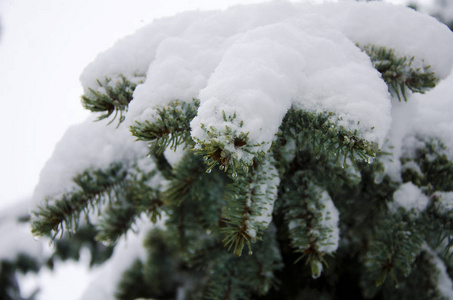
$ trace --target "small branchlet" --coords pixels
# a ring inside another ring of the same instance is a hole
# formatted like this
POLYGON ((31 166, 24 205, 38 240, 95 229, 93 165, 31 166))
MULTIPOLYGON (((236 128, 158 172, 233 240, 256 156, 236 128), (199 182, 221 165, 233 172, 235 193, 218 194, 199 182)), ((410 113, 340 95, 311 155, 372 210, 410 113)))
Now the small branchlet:
POLYGON ((437 248, 443 248, 441 252, 446 259, 452 261, 453 257, 453 192, 436 192, 431 197, 427 209, 422 214, 417 221, 418 228, 423 229, 427 243, 437 248))
MULTIPOLYGON (((211 126, 209 128, 202 124, 200 129, 204 130, 209 137, 209 141, 204 141, 194 138, 197 144, 194 149, 196 154, 203 155, 205 162, 208 166, 207 172, 209 173, 212 169, 218 165, 220 169, 231 174, 233 178, 237 177, 238 172, 248 172, 250 167, 255 159, 261 161, 266 154, 261 150, 256 149, 263 144, 255 143, 253 144, 249 142, 248 132, 241 132, 225 124, 225 130, 220 130, 211 126), (242 154, 240 159, 238 152, 242 154), (248 156, 248 160, 243 158, 248 156)), ((223 118, 225 122, 237 122, 236 118, 236 114, 231 115, 227 115, 223 111, 223 118)), ((239 121, 239 128, 243 127, 243 121, 239 121)))
POLYGON ((229 186, 226 194, 227 204, 223 210, 222 219, 227 225, 220 231, 225 234, 224 243, 228 250, 233 249, 235 254, 240 256, 245 245, 248 246, 250 256, 252 253, 251 244, 256 242, 269 225, 272 219, 273 209, 274 203, 277 197, 277 190, 280 181, 278 177, 276 168, 273 164, 273 158, 260 163, 255 163, 250 173, 241 172, 239 177, 229 186))
MULTIPOLYGON (((227 179, 226 175, 222 172, 215 170, 211 174, 207 174, 201 157, 196 155, 191 151, 186 151, 179 163, 175 164, 174 169, 174 175, 165 186, 165 189, 161 195, 167 210, 168 219, 166 221, 166 227, 176 239, 185 259, 196 256, 209 241, 218 239, 218 225, 222 206, 224 205, 223 195, 225 182, 227 179)), ((206 258, 200 258, 202 261, 206 258)))
POLYGON ((376 225, 376 229, 373 237, 370 241, 369 250, 366 256, 365 262, 365 266, 370 275, 374 279, 376 286, 380 286, 390 277, 397 287, 398 285, 398 276, 400 272, 407 277, 411 272, 416 258, 421 252, 424 241, 423 237, 416 229, 415 221, 411 218, 403 218, 403 208, 398 211, 402 214, 395 214, 386 216, 376 225))
POLYGON ((133 98, 133 93, 137 85, 143 82, 144 76, 135 76, 135 83, 121 74, 117 80, 113 80, 109 77, 105 77, 105 79, 102 83, 98 78, 97 82, 99 86, 97 89, 89 88, 87 93, 82 96, 82 103, 83 107, 93 112, 104 112, 98 117, 98 121, 108 118, 114 113, 112 120, 108 124, 112 123, 119 114, 119 124, 124 121, 125 117, 124 113, 127 112, 128 106, 133 98))
POLYGON ((160 197, 159 191, 149 186, 148 182, 153 178, 156 173, 155 171, 148 172, 144 172, 136 168, 134 172, 129 172, 121 190, 117 192, 115 201, 109 204, 105 210, 104 210, 97 226, 98 232, 96 236, 97 240, 110 245, 114 245, 122 235, 132 228, 136 220, 143 214, 147 215, 154 224, 161 218, 163 202, 160 197))
POLYGON ((88 221, 89 210, 96 210, 100 211, 102 206, 107 200, 111 202, 116 193, 124 183, 127 176, 127 173, 120 164, 112 164, 107 170, 88 170, 73 178, 78 190, 64 194, 57 199, 46 199, 43 206, 38 207, 38 211, 33 212, 32 229, 32 234, 36 236, 47 235, 51 235, 53 240, 60 232, 62 236, 65 229, 71 232, 77 229, 80 218, 80 214, 84 213, 88 221))
POLYGON ((413 67, 414 58, 402 57, 397 56, 394 49, 388 49, 385 47, 378 47, 374 45, 368 45, 362 46, 358 45, 370 58, 374 66, 382 75, 382 77, 387 84, 391 93, 395 94, 400 102, 402 98, 407 102, 407 97, 406 88, 415 93, 423 93, 428 90, 434 88, 439 80, 435 75, 435 73, 430 70, 430 66, 413 67))
POLYGON ((185 102, 176 100, 172 102, 166 107, 160 107, 156 108, 156 114, 153 121, 137 122, 130 129, 132 133, 138 140, 151 142, 150 144, 151 152, 162 153, 168 148, 175 150, 178 146, 183 145, 186 147, 193 144, 190 134, 191 129, 190 124, 191 120, 196 116, 200 101, 197 99, 193 99, 192 102, 185 102))
POLYGON ((429 195, 436 191, 453 191, 453 161, 450 160, 446 154, 446 147, 439 139, 431 139, 427 141, 420 139, 420 141, 423 146, 416 149, 414 155, 406 155, 401 158, 401 163, 403 167, 402 177, 405 182, 411 181, 416 185, 424 190, 429 195))
POLYGON ((306 258, 306 264, 310 266, 313 279, 319 278, 323 269, 323 265, 327 265, 324 256, 327 254, 331 256, 338 246, 339 232, 337 221, 331 214, 338 214, 328 194, 312 183, 306 173, 302 172, 297 172, 289 181, 285 183, 285 188, 286 192, 282 195, 283 205, 285 212, 285 219, 288 225, 291 244, 295 249, 295 252, 303 254, 296 261, 306 258), (293 200, 298 198, 298 202, 293 200))
POLYGON ((73 234, 66 234, 61 238, 53 240, 54 252, 46 262, 47 267, 52 268, 57 261, 76 260, 80 260, 80 253, 83 248, 90 250, 90 267, 104 263, 110 257, 113 252, 113 248, 102 244, 96 241, 96 228, 91 224, 81 224, 73 234))
POLYGON ((273 273, 283 267, 282 260, 275 237, 275 231, 272 227, 265 231, 262 237, 263 242, 256 245, 256 253, 252 256, 239 257, 230 255, 219 251, 209 266, 209 274, 204 293, 204 299, 249 299, 251 293, 258 295, 266 295, 273 287, 277 287, 278 280, 273 273))
POLYGON ((370 142, 360 137, 357 129, 352 132, 346 129, 344 126, 338 125, 339 119, 335 120, 335 115, 331 112, 325 113, 309 112, 294 108, 291 108, 287 113, 279 129, 277 141, 286 140, 295 140, 297 148, 301 150, 306 149, 310 149, 313 153, 324 154, 328 157, 333 158, 337 161, 341 159, 344 168, 349 158, 354 165, 359 159, 370 163, 374 160, 378 151, 378 144, 370 142))

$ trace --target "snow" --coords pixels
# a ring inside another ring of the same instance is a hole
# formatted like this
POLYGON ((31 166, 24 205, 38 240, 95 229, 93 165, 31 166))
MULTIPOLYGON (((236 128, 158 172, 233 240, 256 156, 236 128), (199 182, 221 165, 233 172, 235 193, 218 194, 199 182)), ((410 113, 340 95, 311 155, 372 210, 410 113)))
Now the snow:
MULTIPOLYGON (((221 61, 210 78, 206 87, 200 91, 201 106, 197 117, 191 122, 192 136, 202 141, 211 139, 201 127, 201 123, 210 128, 215 128, 220 132, 225 131, 225 121, 218 117, 223 111, 228 115, 237 115, 236 122, 229 122, 228 126, 236 133, 248 133, 249 144, 263 144, 254 151, 268 151, 273 138, 285 114, 292 104, 299 108, 311 111, 332 111, 345 120, 339 123, 352 131, 358 127, 367 139, 380 143, 389 127, 390 121, 390 103, 386 86, 380 79, 378 74, 370 65, 366 56, 357 49, 351 41, 341 38, 336 41, 337 35, 332 34, 313 36, 311 32, 313 27, 300 28, 290 22, 281 23, 264 26, 247 32, 226 51, 221 61), (371 133, 371 126, 378 129, 371 133), (360 126, 356 125, 358 121, 362 122, 360 126), (370 118, 363 118, 365 114, 370 118)), ((217 141, 227 145, 227 140, 221 135, 217 141)), ((245 161, 250 161, 253 157, 245 157, 238 153, 245 161)), ((225 146, 229 151, 236 151, 231 147, 225 146)))
POLYGON ((42 257, 42 243, 35 241, 30 233, 30 225, 26 222, 19 222, 19 218, 28 216, 28 201, 23 201, 9 207, 6 207, 4 211, 0 212, 0 234, 1 238, 0 255, 0 260, 15 261, 15 260, 19 254, 25 254, 38 260, 42 257))
MULTIPOLYGON (((97 275, 89 285, 80 298, 82 300, 114 299, 116 288, 124 272, 129 269, 135 260, 138 259, 142 261, 146 261, 146 250, 143 245, 146 235, 153 226, 147 218, 143 218, 137 222, 138 232, 133 233, 129 232, 126 236, 121 238, 115 248, 111 258, 96 270, 97 275)), ((155 226, 160 226, 163 224, 160 223, 155 226)))
POLYGON ((329 229, 326 240, 321 241, 320 245, 317 249, 321 252, 328 253, 332 253, 336 251, 338 247, 339 243, 339 236, 340 232, 338 223, 339 221, 339 213, 327 191, 325 191, 321 194, 320 203, 323 208, 320 212, 321 214, 321 227, 329 229))
POLYGON ((33 203, 38 204, 46 198, 58 197, 60 195, 72 191, 76 186, 73 180, 74 177, 89 168, 98 169, 104 169, 109 167, 111 163, 120 162, 125 163, 132 167, 132 163, 138 159, 142 159, 151 160, 146 157, 148 149, 145 143, 136 141, 131 135, 127 126, 122 125, 117 128, 113 125, 106 126, 107 121, 94 122, 94 117, 90 117, 83 123, 70 127, 62 139, 57 145, 51 158, 46 164, 40 175, 40 180, 35 190, 32 200, 33 203))
POLYGON ((317 7, 350 38, 361 45, 372 44, 395 49, 397 54, 402 56, 415 57, 416 62, 431 66, 433 71, 441 78, 445 78, 450 74, 453 63, 453 58, 450 54, 453 46, 453 41, 450 30, 446 26, 429 16, 403 6, 373 2, 369 3, 342 3, 343 10, 340 14, 338 4, 326 4, 317 7))
MULTIPOLYGON (((324 191, 320 188, 316 186, 312 186, 320 196, 318 204, 313 202, 308 204, 308 209, 320 223, 313 228, 309 228, 309 234, 310 238, 315 238, 316 242, 315 246, 317 251, 321 253, 326 253, 331 254, 337 250, 339 243, 340 236, 339 221, 339 212, 327 191, 324 191), (321 237, 321 231, 325 231, 325 235, 321 237)), ((288 227, 291 230, 297 230, 298 227, 306 227, 300 223, 305 221, 302 219, 294 219, 289 222, 288 227)), ((312 246, 307 245, 307 248, 312 246)), ((303 250, 306 250, 302 247, 303 250)))
POLYGON ((451 75, 439 83, 436 88, 424 94, 413 94, 407 102, 396 102, 392 103, 392 117, 393 121, 391 129, 388 136, 388 140, 384 148, 387 151, 392 153, 392 156, 384 156, 384 163, 387 173, 391 176, 393 180, 400 181, 401 168, 400 159, 401 156, 413 156, 414 150, 420 147, 424 147, 424 143, 433 138, 439 138, 447 148, 445 152, 449 159, 453 159, 453 119, 452 115, 453 107, 453 75, 451 75))
POLYGON ((417 105, 412 97, 408 102, 402 102, 394 101, 391 114, 393 120, 391 129, 387 137, 388 139, 383 148, 387 153, 391 153, 391 155, 386 155, 382 158, 385 168, 385 172, 395 181, 401 181, 401 165, 400 158, 405 152, 403 146, 407 143, 412 149, 416 144, 407 142, 409 138, 413 136, 413 123, 417 120, 413 117, 417 112, 417 105))
POLYGON ((258 181, 250 187, 254 192, 254 203, 248 203, 251 207, 250 211, 253 212, 246 221, 247 229, 247 234, 255 241, 258 229, 259 228, 266 229, 272 220, 272 218, 274 203, 277 200, 278 188, 280 181, 280 177, 278 176, 278 172, 274 165, 275 162, 273 158, 267 157, 260 166, 258 177, 258 181))
POLYGON ((394 212, 398 211, 397 210, 399 206, 409 211, 413 211, 417 214, 425 210, 429 202, 429 198, 415 185, 411 182, 407 182, 409 183, 402 184, 397 191, 393 194, 393 202, 389 202, 389 209, 394 212))
POLYGON ((102 79, 107 75, 109 76, 122 74, 124 75, 145 74, 149 65, 156 54, 157 45, 168 37, 177 35, 181 28, 186 27, 204 14, 203 12, 182 13, 178 19, 170 18, 164 18, 153 22, 153 23, 139 30, 133 35, 124 38, 118 41, 111 49, 111 51, 100 53, 95 60, 96 63, 92 63, 85 68, 80 78, 83 86, 86 91, 88 87, 95 88, 97 85, 96 79, 102 79))
POLYGON ((417 114, 413 117, 414 131, 419 135, 425 138, 432 137, 436 137, 440 139, 448 149, 447 152, 450 158, 453 158, 453 120, 452 116, 453 106, 453 75, 440 82, 436 88, 424 95, 414 95, 414 101, 416 101, 418 105, 417 114))
MULTIPOLYGON (((357 130, 359 137, 376 143, 385 150, 392 148, 393 158, 385 161, 387 171, 395 180, 399 180, 401 155, 413 148, 415 137, 439 137, 448 147, 449 155, 453 156, 453 86, 450 74, 453 63, 453 36, 447 28, 432 18, 409 9, 383 3, 341 3, 318 5, 275 2, 269 4, 238 6, 224 11, 190 12, 156 21, 133 34, 120 40, 110 49, 100 54, 85 70, 80 78, 85 92, 99 88, 96 81, 123 75, 131 81, 146 74, 145 81, 137 86, 124 123, 117 128, 113 125, 107 126, 105 121, 93 123, 94 117, 68 130, 43 170, 32 200, 36 204, 49 197, 57 197, 76 188, 72 178, 89 168, 107 168, 112 162, 126 162, 130 164, 138 160, 140 165, 150 169, 155 167, 147 156, 148 149, 145 143, 134 141, 128 126, 135 121, 153 120, 156 107, 163 106, 174 100, 187 101, 198 98, 201 104, 196 117, 191 123, 192 137, 202 143, 218 142, 244 162, 251 163, 254 154, 234 146, 230 134, 246 134, 254 151, 268 151, 284 116, 290 107, 316 112, 334 112, 333 121, 351 131, 357 130), (386 85, 365 54, 357 47, 357 43, 364 46, 369 43, 394 49, 398 55, 413 57, 416 65, 430 65, 442 81, 436 89, 423 95, 409 95, 408 104, 391 98, 386 85), (219 133, 215 138, 206 132, 203 126, 219 133)), ((103 266, 102 273, 84 295, 82 299, 111 299, 121 274, 135 258, 144 258, 144 251, 140 244, 144 225, 141 233, 120 241, 111 260, 103 266)), ((326 239, 319 244, 319 252, 332 253, 337 249, 339 240, 339 213, 328 193, 324 191, 321 198, 321 227, 330 229, 326 239)), ((400 207, 419 213, 425 209, 429 200, 418 187, 411 183, 405 183, 394 193, 394 201, 388 205, 392 211, 400 207)), ((255 237, 258 223, 267 228, 272 219, 273 201, 263 201, 258 213, 248 219, 249 235, 255 237)), ((279 178, 270 176, 256 188, 262 195, 269 195, 279 185, 279 178)), ((12 241, 13 223, 0 223, 0 232, 12 241)), ((270 175, 276 170, 266 158, 262 166, 270 175)), ((20 250, 1 247, 0 258, 20 250)), ((441 205, 451 208, 451 196, 442 196, 441 205)), ((181 153, 167 153, 172 164, 180 159, 181 153)), ((32 246, 22 244, 16 246, 34 251, 32 246)))
POLYGON ((437 281, 437 288, 441 295, 447 299, 453 300, 453 283, 448 274, 446 266, 444 263, 429 246, 425 245, 424 249, 430 256, 431 261, 437 270, 438 274, 437 281))
POLYGON ((445 213, 450 213, 453 209, 453 192, 441 192, 437 191, 431 196, 436 199, 435 203, 439 210, 445 213))
POLYGON ((70 300, 78 300, 90 282, 90 279, 97 275, 97 271, 96 267, 90 269, 90 251, 86 248, 81 248, 80 257, 78 261, 67 261, 63 262, 59 260, 54 261, 53 269, 41 268, 39 273, 25 273, 27 274, 16 273, 20 285, 21 295, 24 299, 28 299, 38 288, 39 292, 34 299, 39 300, 57 300, 61 299, 70 300), (73 284, 75 279, 78 284, 73 284))
POLYGON ((311 262, 312 274, 312 278, 315 279, 319 278, 323 270, 323 264, 319 261, 316 260, 311 262))
POLYGON ((434 19, 406 8, 383 3, 337 3, 318 5, 276 2, 268 4, 239 6, 223 11, 184 13, 172 18, 162 19, 123 39, 109 50, 103 53, 86 69, 81 78, 84 88, 93 87, 96 79, 121 73, 129 76, 146 73, 146 81, 137 87, 128 115, 128 122, 152 120, 155 108, 176 99, 184 101, 199 98, 202 102, 197 116, 191 123, 193 137, 204 143, 217 142, 248 164, 254 156, 233 146, 225 125, 236 135, 248 134, 248 145, 254 145, 254 152, 269 150, 271 143, 283 117, 291 105, 313 112, 333 111, 339 119, 339 124, 352 131, 357 129, 361 137, 382 146, 391 125, 391 101, 387 88, 365 54, 356 47, 356 43, 365 45, 370 43, 395 49, 397 54, 415 58, 415 64, 430 65, 440 78, 444 78, 450 73, 453 62, 453 39, 449 30, 434 19), (214 139, 201 126, 215 130, 218 134, 214 139), (237 115, 236 119, 225 122, 222 117, 223 113, 229 116, 237 115))

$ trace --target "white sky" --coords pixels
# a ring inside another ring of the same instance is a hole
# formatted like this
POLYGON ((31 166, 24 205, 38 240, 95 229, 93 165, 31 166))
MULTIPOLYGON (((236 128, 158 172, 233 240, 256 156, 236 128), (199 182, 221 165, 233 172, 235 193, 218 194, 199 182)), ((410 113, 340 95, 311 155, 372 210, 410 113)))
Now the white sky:
MULTIPOLYGON (((46 161, 51 155, 55 145, 70 125, 84 120, 89 115, 80 104, 81 89, 78 78, 82 71, 96 56, 100 52, 110 47, 119 38, 131 33, 141 26, 151 22, 153 18, 172 15, 185 10, 224 8, 233 4, 267 2, 265 0, 65 0, 0 0, 0 22, 2 30, 0 36, 0 97, 2 113, 0 119, 0 210, 13 202, 30 197, 39 178, 39 173, 46 161)), ((77 299, 80 287, 69 293, 70 286, 66 286, 64 300, 77 299)), ((46 300, 63 299, 48 288, 43 293, 46 300)), ((46 275, 45 285, 53 280, 50 275, 46 275)), ((407 0, 390 0, 387 2, 400 3, 407 0)), ((314 4, 323 0, 305 0, 314 4)), ((420 3, 432 0, 419 0, 420 3)), ((73 269, 69 272, 77 272, 73 269)))

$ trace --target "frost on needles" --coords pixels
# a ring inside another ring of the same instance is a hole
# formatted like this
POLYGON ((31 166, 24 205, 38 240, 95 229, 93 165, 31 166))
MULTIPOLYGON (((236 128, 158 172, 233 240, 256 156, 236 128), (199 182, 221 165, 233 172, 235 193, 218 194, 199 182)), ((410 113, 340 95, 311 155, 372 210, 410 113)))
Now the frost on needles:
POLYGON ((50 236, 55 242, 89 223, 98 242, 115 248, 111 258, 105 264, 103 284, 93 283, 83 299, 95 299, 93 295, 121 299, 151 298, 168 299, 292 299, 305 297, 398 299, 410 291, 417 298, 445 299, 453 296, 451 288, 453 241, 452 209, 453 139, 451 72, 453 61, 453 33, 432 18, 407 8, 380 3, 346 3, 316 5, 275 3, 235 7, 224 11, 186 13, 157 21, 120 41, 101 55, 82 73, 83 106, 101 116, 70 129, 43 170, 34 198, 38 207, 32 215, 33 234, 50 236), (126 248, 129 239, 144 243, 142 247, 126 248), (104 124, 119 115, 118 127, 104 124))

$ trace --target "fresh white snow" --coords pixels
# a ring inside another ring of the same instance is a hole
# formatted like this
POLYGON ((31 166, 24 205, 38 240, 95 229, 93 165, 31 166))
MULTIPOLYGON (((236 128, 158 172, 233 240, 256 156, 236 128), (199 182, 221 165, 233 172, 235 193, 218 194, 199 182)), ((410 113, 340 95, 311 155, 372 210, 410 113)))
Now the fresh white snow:
POLYGON ((429 199, 418 187, 411 182, 407 182, 409 183, 402 184, 399 188, 394 194, 393 197, 394 201, 389 203, 390 210, 396 212, 398 207, 402 207, 408 211, 413 211, 418 214, 419 213, 426 209, 427 205, 428 205, 429 199))
POLYGON ((453 283, 447 272, 447 268, 445 264, 439 257, 428 245, 424 245, 424 249, 430 257, 431 262, 437 270, 438 281, 437 288, 441 295, 447 299, 453 300, 453 283))
POLYGON ((246 220, 247 229, 247 233, 255 242, 258 229, 267 229, 272 220, 273 208, 278 195, 278 188, 280 181, 277 170, 274 165, 275 162, 273 158, 267 157, 263 162, 258 171, 257 178, 258 178, 257 182, 252 185, 250 189, 255 193, 253 203, 247 203, 251 209, 250 209, 253 213, 249 215, 247 222, 246 220))
POLYGON ((329 254, 333 253, 337 250, 339 243, 340 236, 339 221, 339 213, 327 191, 324 191, 320 199, 320 202, 323 207, 321 211, 322 216, 321 227, 326 228, 330 231, 329 232, 326 239, 321 242, 318 249, 320 252, 329 253, 329 254))
POLYGON ((107 126, 107 120, 95 122, 95 117, 91 116, 83 123, 71 126, 62 139, 56 146, 52 158, 47 162, 40 175, 40 181, 35 190, 32 202, 38 204, 46 198, 50 198, 57 197, 64 193, 72 191, 76 188, 73 178, 84 171, 89 168, 96 169, 106 169, 113 163, 118 162, 125 163, 132 167, 132 163, 139 159, 145 159, 151 163, 153 162, 146 156, 149 150, 145 143, 141 142, 136 142, 134 137, 130 133, 129 128, 123 124, 116 128, 116 123, 107 126))
POLYGON ((189 101, 193 98, 200 98, 201 104, 198 115, 192 122, 192 136, 203 142, 215 141, 221 143, 239 159, 249 163, 253 156, 233 147, 227 138, 226 125, 237 135, 248 134, 249 145, 257 145, 253 151, 267 151, 284 115, 291 105, 310 111, 333 111, 341 119, 339 123, 352 131, 357 129, 363 138, 382 145, 392 123, 390 96, 384 83, 365 55, 355 45, 373 44, 395 49, 398 55, 415 57, 414 64, 430 66, 440 78, 445 78, 451 71, 453 59, 449 54, 453 49, 453 40, 449 30, 432 18, 403 7, 381 3, 336 3, 316 5, 275 2, 275 3, 234 7, 226 11, 184 13, 172 18, 162 19, 121 40, 109 50, 99 55, 98 59, 87 67, 81 78, 84 88, 95 87, 97 78, 122 74, 129 76, 147 73, 146 81, 137 87, 128 115, 128 122, 152 120, 155 107, 176 100, 189 101), (217 138, 210 137, 202 126, 218 131, 217 138), (235 120, 224 122, 222 114, 237 116, 235 120))
POLYGON ((28 216, 29 202, 24 200, 13 205, 0 212, 0 260, 15 261, 18 254, 24 254, 41 261, 43 254, 42 252, 43 248, 43 244, 36 241, 34 239, 30 233, 30 227, 28 222, 19 222, 19 218, 28 216))

